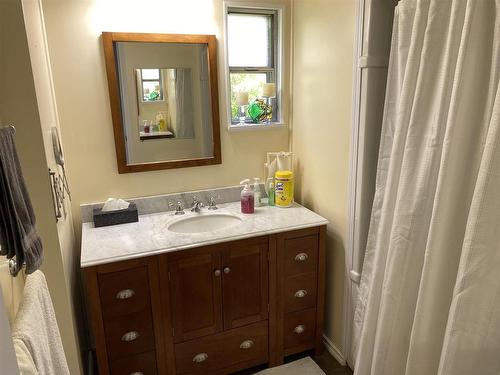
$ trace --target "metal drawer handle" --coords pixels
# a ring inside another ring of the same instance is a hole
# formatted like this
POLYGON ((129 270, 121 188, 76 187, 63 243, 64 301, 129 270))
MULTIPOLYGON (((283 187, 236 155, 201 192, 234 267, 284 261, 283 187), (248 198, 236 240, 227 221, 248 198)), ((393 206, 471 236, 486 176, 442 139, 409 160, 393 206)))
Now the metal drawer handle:
POLYGON ((299 290, 295 292, 294 296, 297 298, 303 298, 308 294, 306 290, 299 290))
POLYGON ((232 270, 228 267, 225 267, 223 270, 225 274, 229 274, 231 271, 232 270))
POLYGON ((308 255, 305 253, 300 253, 295 256, 295 260, 301 262, 306 261, 308 259, 308 255))
POLYGON ((208 358, 208 354, 206 353, 198 353, 200 354, 196 354, 193 358, 193 362, 198 363, 200 363, 204 361, 208 358))
POLYGON ((140 371, 136 372, 135 372, 128 374, 131 375, 144 375, 144 373, 140 371))
POLYGON ((221 275, 221 271, 218 269, 217 269, 214 271, 214 275, 217 277, 219 277, 221 275))
POLYGON ((135 291, 131 289, 126 289, 119 291, 116 295, 116 299, 122 300, 131 298, 132 297, 135 295, 135 291))
POLYGON ((303 325, 299 325, 294 328, 293 332, 297 334, 302 334, 305 330, 305 326, 303 325))
POLYGON ((250 340, 247 340, 243 341, 240 345, 240 349, 247 349, 251 348, 254 344, 254 341, 250 340))
POLYGON ((130 342, 135 340, 140 336, 138 332, 136 331, 131 331, 126 333, 121 337, 121 341, 126 342, 130 342))

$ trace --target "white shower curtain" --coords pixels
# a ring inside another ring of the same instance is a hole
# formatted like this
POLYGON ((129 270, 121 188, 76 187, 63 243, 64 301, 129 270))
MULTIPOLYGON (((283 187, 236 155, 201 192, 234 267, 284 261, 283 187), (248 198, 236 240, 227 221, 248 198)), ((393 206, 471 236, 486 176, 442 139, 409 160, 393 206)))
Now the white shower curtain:
POLYGON ((500 0, 401 0, 396 9, 375 195, 369 235, 355 314, 353 349, 356 356, 355 375, 408 375, 412 374, 485 375, 500 373, 500 96, 499 88, 500 60, 500 0))

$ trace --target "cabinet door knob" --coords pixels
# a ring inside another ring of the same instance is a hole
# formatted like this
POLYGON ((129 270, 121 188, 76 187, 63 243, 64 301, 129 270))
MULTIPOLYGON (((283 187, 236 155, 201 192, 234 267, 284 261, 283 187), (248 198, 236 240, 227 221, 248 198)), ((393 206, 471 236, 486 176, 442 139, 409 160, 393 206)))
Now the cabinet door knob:
POLYGON ((224 269, 224 273, 227 274, 229 274, 231 271, 229 267, 225 267, 224 269))
POLYGON ((218 269, 214 271, 214 275, 217 277, 219 277, 221 275, 221 271, 218 269))
POLYGON ((299 334, 303 333, 305 330, 305 326, 303 325, 299 325, 295 327, 293 331, 294 333, 299 334))
POLYGON ((300 253, 295 256, 295 260, 301 262, 306 261, 308 259, 308 255, 305 253, 300 253))
POLYGON ((140 371, 136 372, 133 372, 128 375, 144 375, 144 373, 140 371))
POLYGON ((200 354, 196 354, 193 358, 193 362, 198 363, 200 363, 204 361, 208 358, 208 354, 206 353, 198 353, 200 354))
POLYGON ((119 291, 116 295, 116 299, 122 300, 131 298, 132 297, 135 295, 135 291, 132 289, 126 289, 119 291))
POLYGON ((297 298, 303 298, 307 295, 307 291, 305 290, 299 290, 295 292, 294 296, 297 298))
POLYGON ((136 331, 131 331, 126 333, 121 337, 121 341, 126 342, 131 342, 135 340, 140 336, 138 332, 136 331))
POLYGON ((243 341, 240 345, 240 349, 247 349, 251 348, 254 344, 254 341, 250 340, 247 340, 243 341))

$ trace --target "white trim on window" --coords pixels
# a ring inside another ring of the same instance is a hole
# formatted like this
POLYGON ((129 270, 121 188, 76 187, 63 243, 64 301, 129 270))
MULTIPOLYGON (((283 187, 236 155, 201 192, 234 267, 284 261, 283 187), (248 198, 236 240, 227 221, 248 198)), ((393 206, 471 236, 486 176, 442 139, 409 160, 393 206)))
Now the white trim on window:
POLYGON ((224 65, 223 70, 224 76, 225 98, 226 109, 225 118, 228 130, 233 131, 256 130, 270 128, 274 129, 286 126, 285 121, 285 113, 288 109, 283 106, 284 101, 283 96, 286 94, 283 92, 284 82, 284 42, 284 19, 285 5, 276 4, 258 3, 250 1, 225 0, 223 4, 223 28, 222 30, 224 43, 223 48, 223 55, 224 65), (253 10, 267 10, 276 12, 277 22, 277 26, 275 30, 277 37, 275 69, 277 73, 276 75, 277 107, 279 108, 277 121, 269 125, 263 124, 249 124, 243 127, 236 124, 232 124, 230 99, 231 101, 231 93, 228 58, 227 17, 229 8, 233 8, 248 9, 250 13, 253 10))

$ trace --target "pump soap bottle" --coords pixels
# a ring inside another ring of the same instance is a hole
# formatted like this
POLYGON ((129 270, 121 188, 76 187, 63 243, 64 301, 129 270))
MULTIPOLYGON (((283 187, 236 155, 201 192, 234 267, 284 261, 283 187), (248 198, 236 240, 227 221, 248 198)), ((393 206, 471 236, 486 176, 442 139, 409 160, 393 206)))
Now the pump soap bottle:
POLYGON ((246 214, 250 214, 254 213, 254 193, 251 188, 250 185, 250 179, 246 179, 242 181, 241 180, 240 185, 244 184, 244 188, 241 192, 241 212, 246 214))

